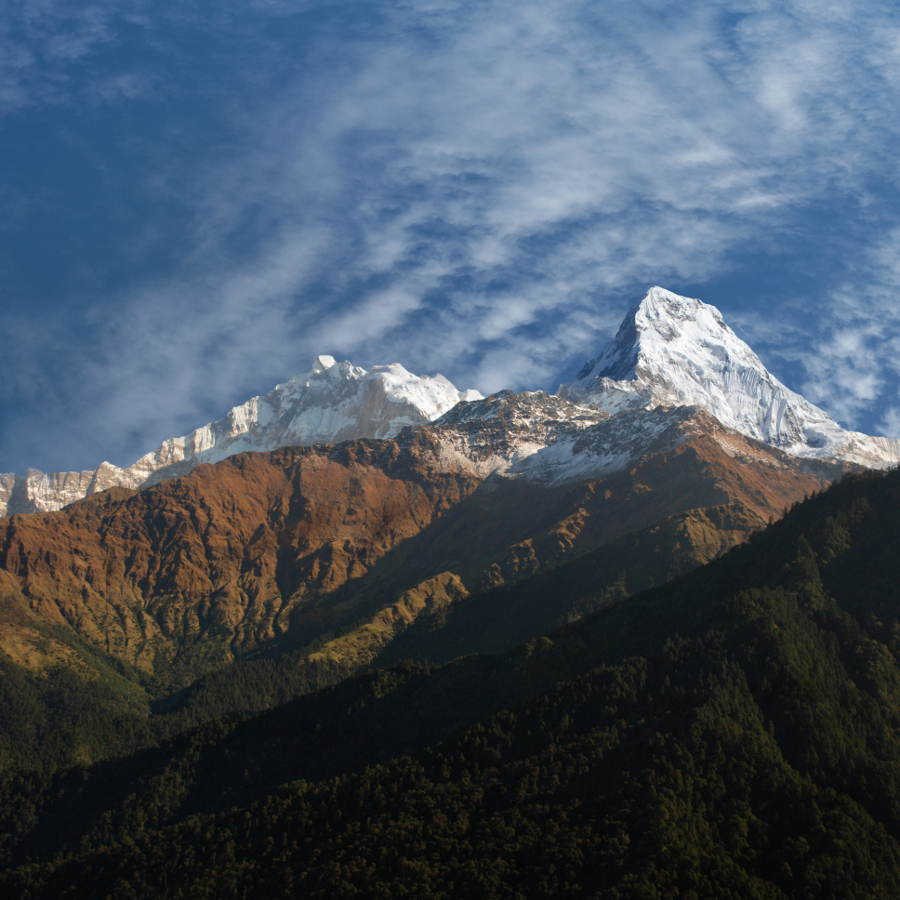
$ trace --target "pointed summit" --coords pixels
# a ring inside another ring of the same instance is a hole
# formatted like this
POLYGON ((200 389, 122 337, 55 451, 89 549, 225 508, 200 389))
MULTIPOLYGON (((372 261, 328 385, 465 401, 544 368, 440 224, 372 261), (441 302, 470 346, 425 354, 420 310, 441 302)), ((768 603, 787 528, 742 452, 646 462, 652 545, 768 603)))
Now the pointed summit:
POLYGON ((679 365, 695 354, 698 345, 704 347, 733 343, 743 355, 749 355, 762 368, 762 364, 749 347, 731 332, 717 309, 698 300, 679 296, 660 287, 652 287, 642 301, 630 309, 612 342, 604 350, 600 357, 588 362, 576 376, 576 383, 606 378, 617 381, 646 380, 660 381, 663 371, 679 365))
POLYGON ((315 361, 312 368, 311 373, 321 373, 335 366, 336 362, 335 358, 329 355, 323 355, 318 356, 315 361))
POLYGON ((628 409, 699 405, 729 427, 799 457, 839 458, 874 467, 895 464, 900 458, 900 440, 872 437, 844 430, 826 413, 773 377, 753 350, 728 327, 718 309, 699 300, 678 295, 655 286, 627 314, 616 335, 599 356, 587 362, 573 382, 561 386, 557 395, 581 405, 602 409, 613 414, 628 409))

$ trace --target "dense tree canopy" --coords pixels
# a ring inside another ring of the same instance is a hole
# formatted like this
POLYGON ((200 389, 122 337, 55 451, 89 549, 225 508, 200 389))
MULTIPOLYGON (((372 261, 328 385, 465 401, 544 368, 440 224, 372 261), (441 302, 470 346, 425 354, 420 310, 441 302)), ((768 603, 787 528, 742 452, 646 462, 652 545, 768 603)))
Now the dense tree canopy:
POLYGON ((900 895, 900 472, 851 478, 791 510, 785 518, 708 567, 622 602, 504 655, 466 657, 436 668, 413 664, 366 673, 252 717, 215 720, 127 756, 85 768, 39 769, 11 758, 2 775, 0 887, 4 895, 37 898, 363 897, 582 898, 870 898, 900 895))

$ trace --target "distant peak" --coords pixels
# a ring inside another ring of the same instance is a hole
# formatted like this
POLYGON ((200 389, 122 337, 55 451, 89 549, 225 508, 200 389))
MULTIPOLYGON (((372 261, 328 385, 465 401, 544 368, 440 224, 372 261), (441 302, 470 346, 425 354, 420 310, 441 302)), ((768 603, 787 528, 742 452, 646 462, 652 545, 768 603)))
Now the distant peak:
POLYGON ((615 336, 598 357, 588 361, 571 384, 561 385, 558 395, 577 404, 601 409, 611 413, 656 407, 699 406, 736 431, 799 456, 818 458, 838 457, 868 465, 892 464, 900 454, 900 444, 846 432, 826 413, 786 387, 772 375, 752 349, 731 330, 716 307, 654 286, 628 312, 615 336))
POLYGON ((604 379, 620 382, 652 382, 657 389, 674 379, 672 386, 678 395, 683 376, 702 379, 703 360, 711 353, 718 360, 740 357, 760 372, 764 371, 762 364, 748 346, 731 331, 717 308, 698 299, 681 296, 659 286, 652 286, 642 300, 629 310, 615 336, 598 357, 588 361, 576 377, 576 383, 599 384, 604 379))
POLYGON ((651 303, 657 303, 668 304, 679 307, 685 304, 702 304, 701 301, 679 295, 659 286, 653 286, 648 291, 646 295, 638 305, 641 306, 651 303))
POLYGON ((647 294, 640 305, 652 299, 658 302, 668 303, 677 306, 681 306, 686 304, 704 306, 705 304, 700 300, 679 295, 660 286, 654 286, 649 289, 647 294))
POLYGON ((655 322, 663 320, 674 322, 697 321, 727 329, 723 317, 717 308, 698 299, 681 296, 658 286, 653 286, 646 295, 632 310, 637 317, 639 329, 653 328, 655 322))
POLYGON ((274 450, 280 447, 333 443, 359 438, 380 439, 392 437, 404 429, 433 421, 463 400, 470 401, 482 398, 476 390, 460 391, 444 376, 416 376, 397 363, 373 367, 370 373, 346 360, 339 362, 329 354, 316 356, 310 371, 295 376, 268 392, 231 409, 226 415, 183 436, 171 438, 124 470, 104 462, 96 471, 46 474, 30 469, 25 477, 0 472, 0 516, 17 512, 57 510, 96 491, 115 486, 137 489, 192 471, 199 463, 217 462, 237 453, 274 450))

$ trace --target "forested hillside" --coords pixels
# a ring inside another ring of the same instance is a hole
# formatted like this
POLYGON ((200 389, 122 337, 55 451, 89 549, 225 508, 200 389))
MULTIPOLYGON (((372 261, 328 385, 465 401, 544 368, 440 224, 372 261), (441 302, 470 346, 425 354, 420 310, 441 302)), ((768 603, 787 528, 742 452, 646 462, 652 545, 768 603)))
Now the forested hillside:
POLYGON ((3 892, 21 897, 674 897, 891 897, 900 894, 900 603, 900 473, 847 478, 717 561, 687 576, 601 610, 573 625, 500 656, 470 656, 437 668, 410 666, 366 674, 249 719, 216 721, 133 757, 54 774, 7 767, 3 788, 3 892))
MULTIPOLYGON (((36 673, 0 655, 0 758, 53 768, 92 762, 151 746, 188 728, 222 716, 241 716, 265 710, 327 685, 336 684, 371 665, 383 668, 404 660, 441 663, 465 654, 502 652, 640 590, 686 572, 719 555, 764 525, 760 518, 739 504, 677 514, 656 525, 624 536, 576 560, 527 579, 442 604, 426 597, 418 617, 378 632, 369 618, 323 634, 299 650, 258 654, 203 676, 186 689, 151 700, 152 690, 142 672, 65 631, 38 624, 35 628, 69 653, 64 663, 36 673)), ((10 601, 6 608, 9 614, 22 616, 20 605, 10 601)))

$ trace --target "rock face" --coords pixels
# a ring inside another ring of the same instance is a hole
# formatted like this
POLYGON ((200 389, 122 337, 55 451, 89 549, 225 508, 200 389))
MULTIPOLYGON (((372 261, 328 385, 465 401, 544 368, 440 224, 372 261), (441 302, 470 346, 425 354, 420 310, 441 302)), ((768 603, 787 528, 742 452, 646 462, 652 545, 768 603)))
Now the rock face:
POLYGON ((559 388, 559 397, 611 413, 665 406, 697 405, 707 410, 726 426, 799 457, 842 460, 869 467, 885 467, 900 462, 900 440, 865 435, 842 429, 829 415, 789 389, 770 374, 751 348, 733 333, 715 307, 654 287, 627 315, 615 337, 598 357, 587 362, 574 381, 559 388))
MULTIPOLYGON (((256 649, 297 647, 363 619, 373 623, 363 642, 371 650, 388 630, 429 607, 415 596, 452 598, 526 576, 686 510, 735 505, 755 527, 826 482, 805 470, 803 462, 727 428, 703 410, 685 407, 629 412, 613 417, 544 394, 503 394, 463 403, 436 422, 383 440, 361 440, 236 455, 138 492, 116 489, 92 495, 60 511, 0 519, 0 585, 3 602, 26 613, 32 631, 5 631, 0 643, 13 641, 18 660, 35 656, 35 620, 67 630, 174 686, 256 649)), ((735 532, 723 544, 709 543, 716 554, 747 535, 735 532)))
POLYGON ((269 451, 283 446, 331 443, 360 438, 386 438, 397 434, 403 427, 419 425, 437 418, 460 401, 482 397, 476 390, 459 391, 443 376, 414 376, 398 364, 375 366, 370 373, 347 362, 338 363, 330 356, 319 356, 311 371, 276 387, 264 397, 256 397, 231 410, 226 416, 183 437, 170 439, 125 470, 105 462, 93 471, 45 474, 30 468, 24 476, 0 473, 0 515, 61 509, 85 496, 113 487, 142 488, 188 472, 201 463, 219 461, 246 450, 269 451))

